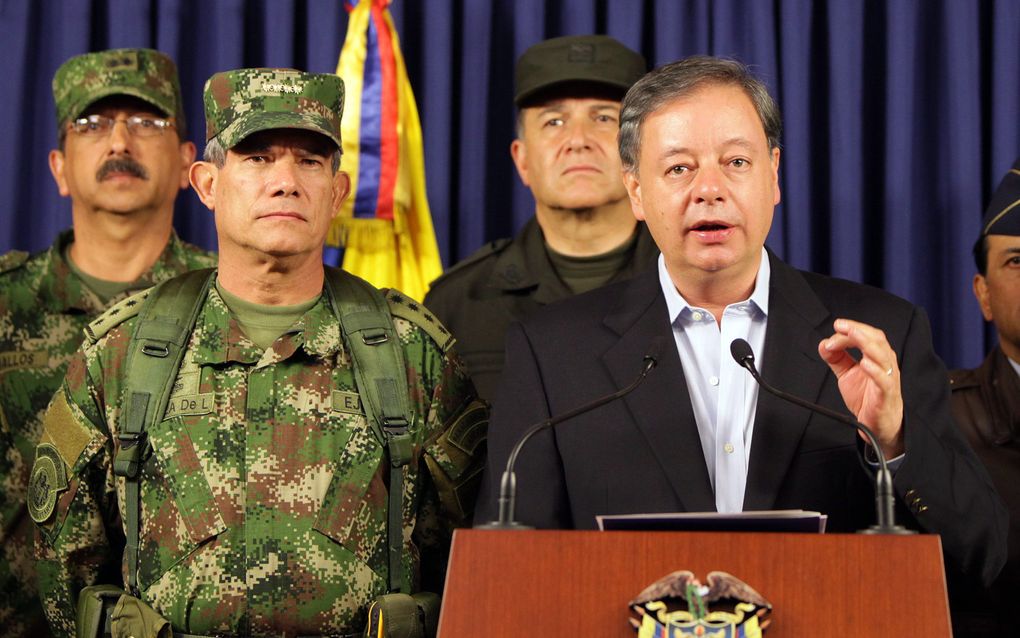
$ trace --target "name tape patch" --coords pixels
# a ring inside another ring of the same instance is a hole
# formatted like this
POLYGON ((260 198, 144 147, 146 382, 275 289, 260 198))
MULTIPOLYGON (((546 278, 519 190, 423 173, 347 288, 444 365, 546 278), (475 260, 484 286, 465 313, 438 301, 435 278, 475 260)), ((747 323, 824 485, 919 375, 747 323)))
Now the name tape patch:
POLYGON ((48 353, 44 351, 9 351, 7 352, 0 352, 0 372, 4 372, 9 370, 25 368, 41 368, 48 367, 49 359, 48 353))
POLYGON ((332 407, 333 411, 351 414, 364 414, 364 411, 359 393, 334 390, 332 392, 332 407))
POLYGON ((192 415, 201 415, 213 412, 215 405, 215 393, 209 392, 207 393, 175 396, 171 398, 168 404, 164 420, 177 416, 192 415))

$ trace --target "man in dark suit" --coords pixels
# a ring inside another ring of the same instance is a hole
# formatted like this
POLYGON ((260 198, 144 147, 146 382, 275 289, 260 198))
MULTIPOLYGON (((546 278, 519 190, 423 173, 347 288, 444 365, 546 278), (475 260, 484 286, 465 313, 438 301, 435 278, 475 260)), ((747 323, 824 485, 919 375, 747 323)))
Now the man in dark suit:
POLYGON ((949 567, 986 582, 996 576, 1005 558, 1006 514, 986 472, 957 431, 950 417, 945 367, 933 352, 925 312, 883 291, 790 268, 763 247, 778 199, 780 113, 763 85, 738 62, 696 56, 659 68, 642 78, 624 97, 619 144, 626 185, 635 217, 645 221, 662 254, 656 271, 550 306, 510 329, 506 342, 507 363, 490 425, 489 461, 476 520, 488 520, 495 513, 496 483, 512 446, 529 425, 623 387, 636 377, 653 342, 664 342, 657 369, 629 396, 537 436, 521 454, 518 466, 518 519, 538 527, 593 528, 596 515, 672 511, 735 511, 800 508, 827 513, 829 531, 850 532, 874 523, 873 459, 853 429, 765 394, 729 356, 730 341, 740 337, 751 344, 765 379, 792 393, 851 414, 874 431, 893 470, 899 520, 913 529, 940 534, 949 567))

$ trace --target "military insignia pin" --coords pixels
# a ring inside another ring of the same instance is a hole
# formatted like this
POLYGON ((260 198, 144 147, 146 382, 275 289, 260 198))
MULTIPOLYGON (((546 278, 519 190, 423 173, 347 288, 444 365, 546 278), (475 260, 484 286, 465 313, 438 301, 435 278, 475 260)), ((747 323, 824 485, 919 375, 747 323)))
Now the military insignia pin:
POLYGON ((660 579, 640 593, 629 605, 637 617, 629 619, 639 638, 677 638, 691 636, 710 638, 760 638, 770 622, 771 604, 749 585, 725 572, 717 571, 709 572, 705 586, 689 571, 676 571, 660 579))
POLYGON ((54 512, 59 493, 67 489, 68 483, 65 465, 56 448, 52 444, 45 443, 37 446, 36 453, 36 458, 31 471, 27 503, 30 516, 34 522, 41 524, 47 521, 54 512))

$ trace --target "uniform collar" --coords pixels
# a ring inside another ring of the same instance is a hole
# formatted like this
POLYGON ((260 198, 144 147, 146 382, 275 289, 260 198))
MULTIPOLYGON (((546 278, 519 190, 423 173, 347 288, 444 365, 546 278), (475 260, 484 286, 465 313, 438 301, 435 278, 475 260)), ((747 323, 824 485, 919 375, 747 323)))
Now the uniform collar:
MULTIPOLYGON (((532 216, 519 233, 498 256, 488 282, 489 286, 507 292, 521 292, 534 289, 533 299, 541 303, 550 303, 573 294, 559 278, 549 257, 541 228, 536 218, 532 216)), ((633 276, 651 266, 659 251, 643 223, 638 223, 636 229, 638 235, 631 258, 625 267, 609 281, 615 281, 633 276)))
POLYGON ((1004 444, 1020 439, 1020 377, 999 345, 996 345, 988 355, 978 370, 983 400, 994 417, 990 421, 993 440, 1000 444, 1004 444))
POLYGON ((536 300, 543 301, 545 297, 556 299, 571 295, 569 290, 556 274, 545 247, 544 236, 536 218, 532 217, 515 238, 498 257, 488 285, 507 292, 522 291, 537 288, 535 294, 536 300))
POLYGON ((63 312, 77 311, 90 315, 100 314, 105 306, 97 295, 86 286, 83 280, 74 273, 64 256, 67 248, 73 241, 74 236, 72 228, 60 233, 54 242, 44 255, 44 264, 40 294, 45 305, 58 308, 63 312))
POLYGON ((144 273, 129 289, 117 295, 104 304, 72 270, 65 256, 66 249, 74 240, 73 228, 60 233, 44 256, 43 281, 40 287, 41 295, 52 303, 49 304, 64 311, 78 311, 91 315, 98 314, 114 304, 139 291, 173 277, 194 267, 187 259, 188 249, 173 230, 166 246, 150 269, 144 273))
POLYGON ((299 350, 320 358, 330 358, 341 350, 340 327, 330 308, 325 295, 297 321, 289 332, 283 335, 267 350, 263 351, 244 334, 236 320, 231 315, 225 303, 214 287, 211 287, 194 329, 198 333, 194 361, 199 364, 218 364, 233 362, 263 367, 289 358, 299 350))

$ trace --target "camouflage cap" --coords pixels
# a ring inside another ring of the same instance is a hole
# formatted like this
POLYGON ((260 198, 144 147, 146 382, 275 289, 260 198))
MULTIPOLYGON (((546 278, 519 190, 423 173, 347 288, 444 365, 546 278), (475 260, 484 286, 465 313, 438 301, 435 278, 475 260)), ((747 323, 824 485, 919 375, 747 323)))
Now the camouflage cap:
POLYGON ((184 118, 179 81, 176 67, 173 61, 163 53, 150 49, 117 49, 84 54, 71 58, 58 68, 51 83, 56 106, 58 129, 71 119, 79 117, 88 106, 100 99, 113 95, 125 95, 135 97, 151 104, 164 114, 176 118, 178 131, 184 131, 184 118))
POLYGON ((621 99, 626 92, 646 71, 646 61, 642 55, 628 48, 614 38, 603 35, 585 35, 553 38, 533 45, 522 54, 515 67, 515 105, 520 108, 540 93, 557 85, 573 82, 595 84, 618 90, 621 99))
POLYGON ((1020 158, 1018 158, 1010 171, 1006 173, 993 195, 983 217, 981 237, 991 234, 1016 236, 1020 235, 1020 158))
POLYGON ((341 148, 340 126, 344 100, 344 84, 338 75, 309 73, 290 69, 253 69, 249 68, 216 73, 205 83, 204 100, 206 120, 206 142, 216 137, 225 150, 232 148, 246 137, 258 131, 282 128, 294 128, 308 130, 323 134, 341 148))

